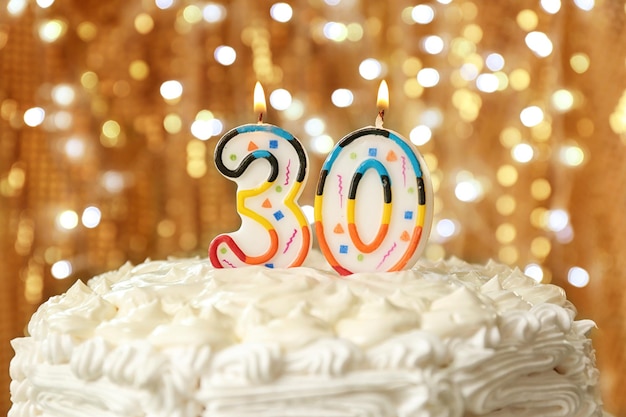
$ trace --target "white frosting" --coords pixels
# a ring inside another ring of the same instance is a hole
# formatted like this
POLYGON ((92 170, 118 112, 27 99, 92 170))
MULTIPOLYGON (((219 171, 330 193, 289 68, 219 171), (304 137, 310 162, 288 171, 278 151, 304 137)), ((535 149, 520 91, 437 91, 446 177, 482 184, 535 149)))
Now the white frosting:
POLYGON ((456 259, 438 263, 421 263, 411 271, 340 277, 326 268, 301 267, 282 271, 253 266, 236 270, 213 269, 207 259, 186 259, 148 262, 95 277, 86 285, 79 281, 64 295, 54 297, 40 307, 28 326, 30 336, 12 341, 16 354, 10 366, 12 406, 8 417, 60 416, 243 417, 249 416, 278 417, 289 415, 302 417, 523 416, 585 417, 602 415, 593 347, 586 335, 594 323, 574 320, 576 312, 560 287, 538 284, 518 271, 492 262, 484 266, 471 265, 456 259))

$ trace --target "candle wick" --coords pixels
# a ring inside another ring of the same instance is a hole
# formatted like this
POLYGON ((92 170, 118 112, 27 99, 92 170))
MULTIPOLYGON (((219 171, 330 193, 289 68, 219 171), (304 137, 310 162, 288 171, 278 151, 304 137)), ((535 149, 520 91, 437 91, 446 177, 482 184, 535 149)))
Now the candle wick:
POLYGON ((382 128, 383 127, 384 117, 384 109, 380 109, 378 114, 376 120, 375 126, 378 128, 382 128))
POLYGON ((263 123, 263 112, 260 112, 259 114, 258 121, 259 125, 261 123, 263 123))

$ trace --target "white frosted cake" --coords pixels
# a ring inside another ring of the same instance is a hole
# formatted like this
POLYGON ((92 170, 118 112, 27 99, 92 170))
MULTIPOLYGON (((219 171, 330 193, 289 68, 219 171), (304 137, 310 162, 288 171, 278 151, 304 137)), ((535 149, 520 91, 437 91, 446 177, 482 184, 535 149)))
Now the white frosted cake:
POLYGON ((293 416, 302 417, 541 416, 578 417, 603 415, 593 349, 586 334, 595 325, 590 320, 575 320, 575 309, 558 286, 538 284, 518 271, 499 264, 471 265, 455 259, 437 263, 420 262, 412 271, 338 276, 335 272, 311 267, 280 269, 249 267, 238 269, 214 269, 206 258, 147 262, 95 277, 86 285, 78 281, 65 294, 54 297, 40 307, 28 326, 29 336, 12 341, 16 354, 10 366, 12 406, 8 417, 141 417, 278 417, 293 416))

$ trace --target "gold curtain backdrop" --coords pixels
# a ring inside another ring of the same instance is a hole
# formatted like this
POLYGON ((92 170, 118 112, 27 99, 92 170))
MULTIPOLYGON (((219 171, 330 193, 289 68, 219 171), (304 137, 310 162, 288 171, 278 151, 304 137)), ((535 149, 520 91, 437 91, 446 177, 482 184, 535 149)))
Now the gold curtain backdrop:
POLYGON ((176 256, 205 255, 210 241, 218 233, 238 229, 234 184, 221 176, 212 163, 216 140, 228 129, 257 120, 251 104, 254 82, 260 80, 270 101, 264 121, 281 126, 301 139, 311 158, 309 181, 299 203, 311 206, 319 168, 330 146, 350 131, 375 123, 377 85, 385 78, 390 85, 390 105, 384 124, 417 143, 432 173, 435 196, 434 226, 424 256, 433 259, 454 256, 481 263, 491 258, 518 267, 536 279, 563 287, 583 317, 595 320, 599 329, 592 330, 607 411, 626 416, 624 342, 626 338, 624 287, 626 276, 626 163, 626 8, 624 2, 609 0, 437 0, 424 1, 308 0, 262 1, 146 0, 5 0, 0 2, 0 369, 0 411, 9 411, 9 339, 25 334, 27 320, 41 302, 66 290, 73 282, 132 262, 176 256))

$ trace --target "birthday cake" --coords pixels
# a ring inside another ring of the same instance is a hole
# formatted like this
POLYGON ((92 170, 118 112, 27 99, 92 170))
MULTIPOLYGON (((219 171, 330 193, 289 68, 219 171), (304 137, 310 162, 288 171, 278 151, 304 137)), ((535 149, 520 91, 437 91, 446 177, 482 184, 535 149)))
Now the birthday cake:
POLYGON ((475 266, 456 259, 432 263, 422 260, 411 270, 388 273, 360 273, 342 277, 316 261, 290 270, 255 267, 215 270, 207 259, 174 259, 122 266, 119 270, 92 278, 87 285, 78 280, 65 294, 50 298, 33 316, 28 327, 29 336, 12 340, 15 356, 10 365, 12 406, 8 417, 136 416, 199 417, 261 416, 284 417, 505 416, 578 417, 603 415, 593 349, 587 334, 594 325, 590 320, 575 320, 576 311, 560 287, 536 283, 518 270, 492 262, 475 266))

